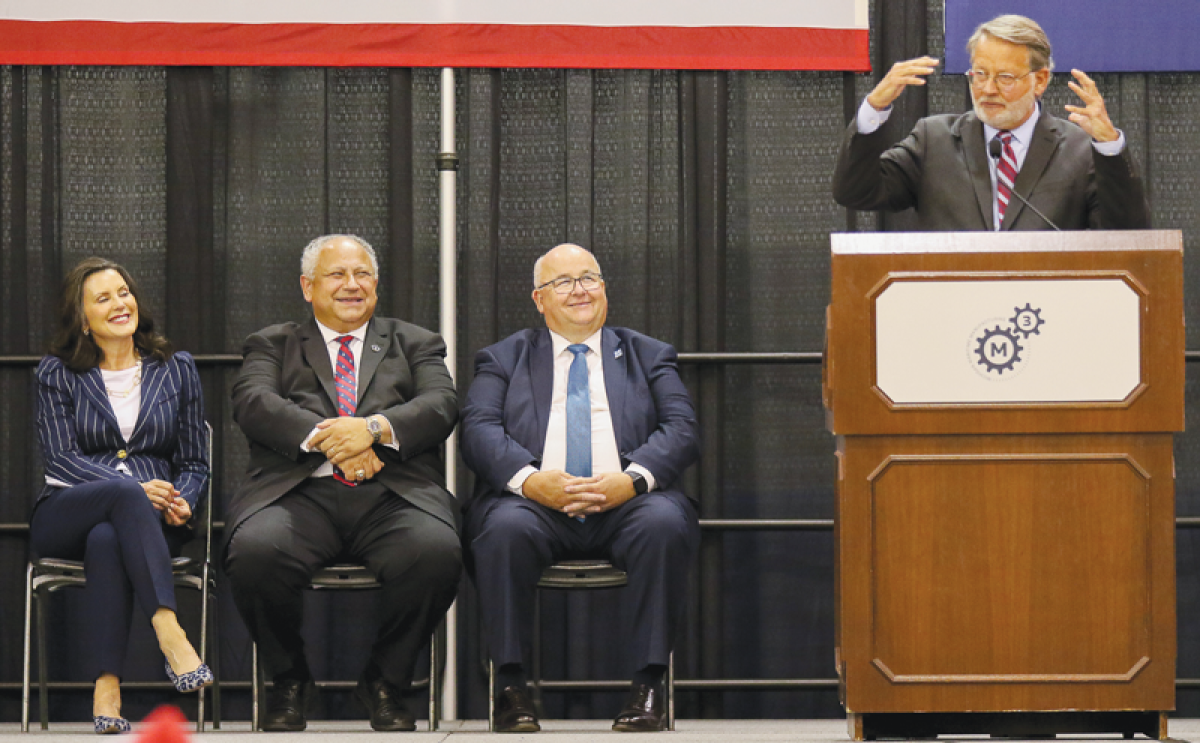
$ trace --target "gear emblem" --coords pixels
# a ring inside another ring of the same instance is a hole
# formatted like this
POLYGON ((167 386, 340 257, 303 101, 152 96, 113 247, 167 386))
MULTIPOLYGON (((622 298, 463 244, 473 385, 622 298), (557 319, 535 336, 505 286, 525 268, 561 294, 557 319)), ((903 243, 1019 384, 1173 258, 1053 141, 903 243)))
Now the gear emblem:
POLYGON ((1021 361, 1020 354, 1024 349, 1020 344, 1019 331, 1012 331, 997 324, 993 329, 984 331, 983 335, 977 339, 978 344, 974 351, 979 359, 978 364, 985 366, 988 372, 995 372, 1000 376, 1006 371, 1012 371, 1017 362, 1021 361))
POLYGON ((1027 339, 1034 334, 1040 334, 1039 329, 1045 322, 1040 316, 1041 308, 1034 309, 1028 302, 1024 308, 1014 308, 1015 315, 1009 321, 1015 329, 1027 339))

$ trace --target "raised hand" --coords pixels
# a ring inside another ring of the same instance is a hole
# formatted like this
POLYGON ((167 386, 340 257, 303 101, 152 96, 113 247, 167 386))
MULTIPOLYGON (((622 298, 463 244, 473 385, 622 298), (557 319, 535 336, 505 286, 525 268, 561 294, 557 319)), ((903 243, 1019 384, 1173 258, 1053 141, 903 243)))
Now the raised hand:
POLYGON ((1094 81, 1080 70, 1072 69, 1071 74, 1075 77, 1075 81, 1068 81, 1068 87, 1077 94, 1084 104, 1083 106, 1066 105, 1065 108, 1070 114, 1068 118, 1099 142, 1110 142, 1119 139, 1119 134, 1108 115, 1104 101, 1094 81))
POLYGON ((868 103, 878 111, 882 111, 892 104, 903 92, 910 85, 922 86, 926 84, 925 77, 935 71, 940 61, 934 58, 926 56, 924 57, 896 62, 867 98, 868 103))

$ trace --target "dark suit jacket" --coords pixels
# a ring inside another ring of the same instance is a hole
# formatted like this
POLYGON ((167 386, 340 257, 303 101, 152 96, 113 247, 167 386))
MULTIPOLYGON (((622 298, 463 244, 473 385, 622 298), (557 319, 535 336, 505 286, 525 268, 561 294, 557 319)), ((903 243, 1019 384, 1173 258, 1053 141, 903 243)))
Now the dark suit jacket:
MULTIPOLYGON (((303 453, 299 447, 319 421, 338 416, 333 372, 325 343, 314 319, 301 324, 289 323, 271 326, 248 337, 243 347, 244 361, 232 391, 234 417, 251 444, 248 470, 226 511, 226 540, 246 518, 284 495, 312 474, 326 459, 321 453, 303 453)), ((356 417, 384 414, 399 442, 400 451, 379 444, 373 449, 385 466, 374 479, 418 508, 456 528, 458 515, 451 495, 445 490, 441 446, 457 422, 457 396, 444 361, 446 347, 438 334, 396 319, 374 317, 368 325, 359 372, 356 417)))
MULTIPOLYGON (((833 194, 838 204, 855 209, 896 211, 915 207, 921 230, 932 231, 994 230, 992 211, 993 195, 983 125, 973 112, 958 115, 939 115, 921 119, 908 137, 889 149, 885 126, 868 135, 858 135, 855 121, 851 121, 839 155, 833 179, 833 194)), ((1150 218, 1143 187, 1128 147, 1118 157, 1095 154, 1090 136, 1073 123, 1048 115, 1043 109, 1035 126, 1032 140, 1014 189, 1063 230, 1149 228, 1150 218)), ((1002 230, 1038 230, 1053 229, 1015 197, 1006 209, 1002 230)))
MULTIPOLYGON (((523 330, 477 353, 475 377, 464 406, 460 446, 465 462, 477 475, 475 495, 469 508, 482 499, 511 495, 505 489, 509 480, 525 465, 540 467, 550 412, 553 384, 552 342, 548 328, 523 330)), ((659 490, 675 489, 679 475, 699 457, 699 431, 690 397, 678 374, 674 347, 628 329, 605 327, 602 332, 602 361, 614 432, 623 467, 634 461, 653 473, 659 490)))
MULTIPOLYGON (((109 400, 99 367, 75 375, 55 356, 44 357, 37 368, 37 429, 47 476, 72 485, 101 480, 131 477, 115 468, 123 462, 139 483, 155 479, 172 482, 194 512, 209 475, 202 391, 194 361, 187 352, 177 352, 166 363, 148 358, 143 365, 139 416, 130 440, 124 440, 109 400)), ((39 501, 60 488, 47 485, 39 495, 39 501)))

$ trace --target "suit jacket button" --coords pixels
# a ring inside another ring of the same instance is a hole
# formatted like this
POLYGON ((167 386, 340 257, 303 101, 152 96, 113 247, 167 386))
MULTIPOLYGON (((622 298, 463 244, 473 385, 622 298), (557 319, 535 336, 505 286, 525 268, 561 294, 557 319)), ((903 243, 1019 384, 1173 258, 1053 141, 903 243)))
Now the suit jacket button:
POLYGON ((127 458, 128 455, 126 451, 126 450, 121 449, 123 450, 118 451, 117 454, 118 458, 123 460, 123 459, 127 458))

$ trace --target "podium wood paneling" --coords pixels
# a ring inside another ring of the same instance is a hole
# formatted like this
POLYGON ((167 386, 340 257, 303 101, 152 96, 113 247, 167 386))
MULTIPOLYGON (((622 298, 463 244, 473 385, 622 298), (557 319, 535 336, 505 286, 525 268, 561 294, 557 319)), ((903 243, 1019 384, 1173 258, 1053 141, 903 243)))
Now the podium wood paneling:
POLYGON ((847 709, 860 712, 924 712, 1095 709, 1173 709, 1175 647, 1172 452, 1171 435, 1103 435, 997 436, 845 437, 838 442, 843 479, 839 484, 840 635, 847 709))
POLYGON ((831 429, 837 434, 838 484, 836 524, 837 666, 853 735, 866 736, 863 720, 917 719, 923 734, 940 732, 933 720, 963 721, 962 713, 978 713, 963 730, 1003 732, 1014 714, 1034 714, 1021 732, 1108 729, 1165 732, 1161 711, 1174 709, 1175 625, 1173 433, 1183 426, 1182 248, 1178 232, 1088 233, 1022 235, 972 234, 835 236, 825 395, 831 429), (1125 400, 1111 403, 895 404, 875 386, 873 300, 888 283, 913 277, 931 281, 969 277, 1119 277, 1137 289, 1141 316, 1141 385, 1125 400), (1104 718, 1098 714, 1142 714, 1147 718, 1104 718))

